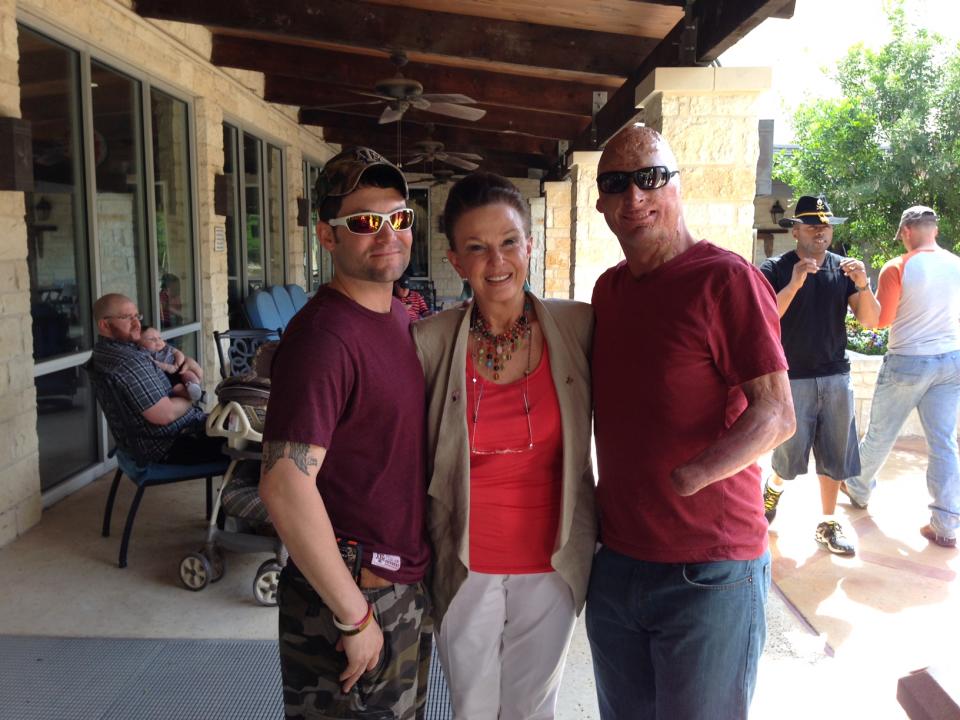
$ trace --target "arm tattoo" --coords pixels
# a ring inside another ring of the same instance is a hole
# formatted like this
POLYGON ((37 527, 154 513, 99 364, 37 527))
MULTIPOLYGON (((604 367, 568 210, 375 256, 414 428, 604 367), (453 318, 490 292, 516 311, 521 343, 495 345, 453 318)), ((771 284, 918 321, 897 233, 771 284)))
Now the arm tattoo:
POLYGON ((263 460, 266 471, 270 471, 282 457, 288 457, 305 476, 310 474, 308 468, 319 465, 317 459, 309 453, 309 447, 308 443, 286 442, 266 442, 263 447, 263 460))
POLYGON ((286 444, 282 442, 264 442, 262 450, 262 460, 265 471, 270 471, 275 466, 277 461, 283 456, 283 452, 286 444))

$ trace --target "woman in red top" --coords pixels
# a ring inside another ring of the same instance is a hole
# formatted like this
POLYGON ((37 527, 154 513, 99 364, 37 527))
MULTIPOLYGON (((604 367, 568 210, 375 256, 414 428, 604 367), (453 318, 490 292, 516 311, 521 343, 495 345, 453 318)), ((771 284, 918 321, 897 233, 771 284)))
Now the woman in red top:
POLYGON ((431 498, 430 525, 435 554, 433 592, 438 625, 437 642, 457 718, 553 718, 564 659, 577 613, 582 606, 596 537, 590 445, 591 410, 588 355, 592 326, 591 306, 570 301, 542 301, 524 290, 532 243, 527 203, 508 179, 478 172, 455 184, 445 207, 452 265, 474 290, 474 301, 412 325, 428 388, 428 466, 431 498))

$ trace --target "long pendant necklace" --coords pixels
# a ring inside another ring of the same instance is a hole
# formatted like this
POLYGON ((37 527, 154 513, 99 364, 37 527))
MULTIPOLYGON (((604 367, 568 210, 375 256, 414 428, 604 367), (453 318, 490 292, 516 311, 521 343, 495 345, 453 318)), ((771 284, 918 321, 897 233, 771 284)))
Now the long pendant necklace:
POLYGON ((476 303, 473 306, 470 329, 475 341, 475 363, 491 370, 494 380, 499 380, 501 371, 525 338, 529 341, 531 333, 529 316, 532 308, 530 302, 526 300, 521 314, 511 327, 501 334, 493 335, 488 322, 481 313, 476 303))

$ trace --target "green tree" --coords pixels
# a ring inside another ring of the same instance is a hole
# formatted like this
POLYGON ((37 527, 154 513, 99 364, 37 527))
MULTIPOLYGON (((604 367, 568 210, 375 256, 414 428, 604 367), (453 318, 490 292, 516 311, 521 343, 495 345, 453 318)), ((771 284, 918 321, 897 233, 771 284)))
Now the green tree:
POLYGON ((776 155, 773 176, 791 186, 799 195, 825 193, 835 214, 850 217, 848 223, 837 228, 836 239, 876 267, 903 251, 894 237, 902 210, 916 203, 931 206, 940 214, 940 244, 960 252, 960 98, 960 47, 950 47, 937 35, 909 25, 902 0, 890 6, 888 17, 894 38, 877 52, 858 45, 851 48, 834 75, 842 90, 842 97, 808 101, 797 108, 794 119, 798 149, 776 155))

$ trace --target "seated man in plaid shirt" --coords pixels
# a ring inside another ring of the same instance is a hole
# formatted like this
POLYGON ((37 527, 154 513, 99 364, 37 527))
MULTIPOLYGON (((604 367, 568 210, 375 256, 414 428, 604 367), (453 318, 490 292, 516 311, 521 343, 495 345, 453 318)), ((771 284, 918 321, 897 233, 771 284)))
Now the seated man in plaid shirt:
POLYGON ((189 400, 171 395, 172 387, 167 376, 152 360, 149 354, 137 344, 141 331, 141 317, 135 303, 124 295, 111 293, 103 296, 94 305, 94 315, 99 335, 90 363, 97 396, 119 448, 130 454, 139 462, 159 462, 173 464, 199 464, 223 459, 221 438, 210 438, 205 433, 206 414, 189 400))

